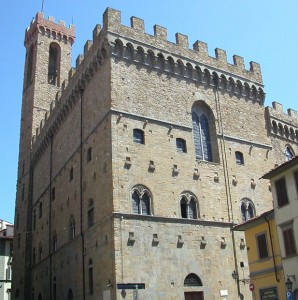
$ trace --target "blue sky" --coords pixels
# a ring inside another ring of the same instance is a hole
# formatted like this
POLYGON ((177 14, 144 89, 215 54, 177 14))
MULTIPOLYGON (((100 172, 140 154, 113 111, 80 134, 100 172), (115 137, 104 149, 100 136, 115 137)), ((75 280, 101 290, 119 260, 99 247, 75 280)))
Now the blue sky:
MULTIPOLYGON (((298 46, 298 0, 252 0, 248 1, 224 0, 202 1, 204 0, 152 0, 148 1, 132 0, 87 0, 83 1, 73 0, 44 0, 44 17, 54 16, 56 20, 64 20, 67 26, 73 22, 76 27, 76 41, 73 47, 73 63, 79 54, 83 52, 83 46, 88 39, 92 39, 92 30, 96 24, 102 24, 102 15, 107 6, 122 11, 122 24, 130 25, 130 17, 135 16, 145 20, 145 29, 147 33, 152 34, 154 25, 158 24, 168 29, 168 39, 174 42, 176 31, 188 35, 190 46, 197 40, 206 42, 209 47, 209 55, 214 56, 214 48, 220 48, 227 51, 228 61, 232 63, 232 56, 235 54, 244 57, 247 69, 251 60, 261 64, 266 94, 266 106, 271 106, 272 101, 277 101, 284 104, 284 111, 289 108, 298 109, 298 97, 295 86, 297 83, 295 74, 298 68, 297 50, 298 46)), ((20 119, 25 51, 23 44, 25 29, 37 12, 41 10, 42 0, 19 0, 15 1, 1 0, 0 7, 1 11, 0 28, 1 36, 0 59, 2 94, 0 102, 0 136, 1 140, 0 155, 1 164, 0 175, 0 194, 1 200, 0 219, 13 222, 14 214, 16 178, 18 154, 20 119)))

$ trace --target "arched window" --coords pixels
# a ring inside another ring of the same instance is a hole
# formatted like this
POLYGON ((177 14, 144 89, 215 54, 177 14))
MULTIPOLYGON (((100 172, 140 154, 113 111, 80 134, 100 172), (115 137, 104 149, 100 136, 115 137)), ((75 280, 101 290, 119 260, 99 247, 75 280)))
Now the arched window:
POLYGON ((93 295, 93 263, 91 258, 89 261, 88 271, 89 277, 88 279, 89 281, 89 294, 92 295, 93 295))
POLYGON ((67 300, 73 300, 74 298, 73 293, 71 288, 69 288, 68 293, 67 300))
POLYGON ((182 197, 182 199, 180 201, 181 217, 183 218, 187 218, 188 216, 187 200, 186 198, 182 197))
POLYGON ((217 144, 215 121, 215 119, 211 109, 205 102, 201 101, 197 101, 194 105, 192 109, 192 119, 193 131, 195 150, 196 159, 199 160, 210 161, 210 162, 214 161, 219 160, 218 156, 216 142, 217 144))
POLYGON ((199 286, 203 286, 201 279, 196 274, 192 273, 188 274, 190 275, 187 275, 184 281, 184 286, 187 287, 199 286))
POLYGON ((285 150, 284 157, 285 155, 285 161, 287 161, 291 160, 294 156, 294 154, 292 150, 288 145, 285 150))
POLYGON ((69 239, 72 240, 75 238, 75 220, 73 216, 71 216, 69 222, 69 239))
POLYGON ((198 214, 197 203, 198 203, 196 198, 192 193, 188 192, 181 194, 180 201, 181 216, 182 218, 191 219, 196 219, 200 216, 198 214))
POLYGON ((59 86, 59 79, 60 59, 60 49, 59 45, 55 43, 51 43, 50 45, 49 52, 48 74, 48 83, 52 85, 56 85, 59 86))
POLYGON ((240 205, 241 215, 243 223, 244 222, 254 217, 255 217, 256 213, 255 212, 255 208, 253 202, 249 199, 245 198, 241 200, 240 205))
POLYGON ((150 215, 151 213, 151 194, 147 188, 141 185, 136 185, 132 190, 131 194, 132 208, 132 212, 135 214, 150 215))
POLYGON ((144 136, 144 131, 140 129, 133 129, 133 140, 134 142, 139 144, 143 144, 145 143, 144 136))

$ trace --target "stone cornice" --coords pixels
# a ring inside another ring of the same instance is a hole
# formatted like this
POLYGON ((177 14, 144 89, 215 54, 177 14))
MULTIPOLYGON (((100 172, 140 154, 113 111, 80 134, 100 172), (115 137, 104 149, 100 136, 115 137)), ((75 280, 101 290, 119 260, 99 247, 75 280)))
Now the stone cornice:
POLYGON ((217 227, 223 228, 223 227, 227 228, 231 228, 233 227, 233 223, 229 222, 215 221, 199 219, 195 219, 175 218, 158 216, 148 215, 129 214, 125 213, 115 212, 113 214, 114 218, 121 218, 129 220, 139 220, 159 223, 157 222, 166 223, 187 224, 202 226, 217 227))

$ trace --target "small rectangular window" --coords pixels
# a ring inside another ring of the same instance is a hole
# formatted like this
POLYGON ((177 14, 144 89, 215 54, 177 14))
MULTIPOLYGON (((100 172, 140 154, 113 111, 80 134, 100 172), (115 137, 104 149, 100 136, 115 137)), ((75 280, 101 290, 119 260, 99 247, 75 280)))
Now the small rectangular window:
POLYGON ((144 144, 144 132, 142 130, 138 129, 134 129, 133 132, 133 141, 136 143, 140 144, 144 144))
POLYGON ((256 237, 257 241, 258 255, 259 253, 259 259, 263 259, 268 258, 268 250, 267 245, 266 234, 264 233, 265 234, 261 234, 256 237))
POLYGON ((176 148, 177 152, 185 153, 187 152, 186 147, 186 142, 185 140, 181 138, 177 138, 176 141, 176 148))
POLYGON ((244 163, 243 153, 238 151, 236 151, 235 154, 236 164, 241 165, 245 164, 244 163))
POLYGON ((293 228, 291 223, 291 225, 286 226, 283 228, 282 228, 284 243, 285 250, 285 254, 286 256, 290 256, 296 254, 296 248, 294 234, 293 228))
POLYGON ((278 205, 278 206, 282 206, 288 203, 288 198, 287 194, 286 183, 285 178, 283 178, 275 182, 276 192, 277 199, 278 205))

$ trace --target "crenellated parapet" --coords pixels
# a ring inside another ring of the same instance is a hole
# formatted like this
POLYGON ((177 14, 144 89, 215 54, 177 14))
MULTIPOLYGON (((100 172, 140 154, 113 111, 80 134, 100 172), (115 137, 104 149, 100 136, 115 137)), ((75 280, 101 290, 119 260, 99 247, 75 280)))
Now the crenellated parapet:
MULTIPOLYGON (((208 52, 208 47, 206 43, 198 41, 194 43, 193 49, 188 48, 189 44, 187 35, 176 33, 176 44, 167 40, 167 30, 160 26, 154 25, 154 36, 144 33, 144 21, 135 17, 131 17, 131 28, 121 24, 121 15, 119 11, 108 8, 103 15, 103 27, 96 25, 93 31, 93 39, 86 42, 83 54, 79 55, 75 62, 75 68, 70 69, 67 80, 62 83, 61 90, 57 95, 45 117, 32 140, 34 154, 32 160, 36 162, 48 145, 50 140, 80 97, 82 92, 96 73, 106 61, 112 58, 121 60, 158 72, 163 72, 170 76, 192 81, 196 84, 201 84, 208 88, 217 88, 221 91, 230 93, 243 98, 258 102, 263 105, 265 94, 263 88, 261 70, 259 64, 250 62, 250 70, 246 70, 243 58, 239 56, 233 55, 233 65, 227 62, 226 52, 221 49, 215 49, 215 57, 209 57, 208 52)), ((74 38, 74 27, 72 26, 68 29, 61 23, 53 25, 53 19, 45 20, 42 14, 38 13, 35 20, 31 24, 30 28, 26 32, 26 37, 30 38, 36 30, 57 36, 63 29, 65 41, 72 43, 74 38)))
POLYGON ((25 32, 25 39, 24 43, 26 48, 32 41, 36 37, 37 33, 41 33, 58 40, 59 41, 63 41, 67 43, 73 44, 75 39, 75 26, 71 25, 67 28, 64 21, 60 21, 57 23, 55 23, 55 19, 53 17, 49 17, 49 19, 45 19, 43 13, 39 12, 36 16, 32 21, 30 25, 25 32))
POLYGON ((262 77, 260 65, 254 62, 250 62, 250 69, 246 71, 244 61, 242 57, 235 55, 233 57, 233 64, 227 63, 227 56, 225 51, 221 49, 215 49, 215 58, 208 55, 208 44, 197 40, 193 45, 193 49, 189 49, 189 45, 188 36, 178 33, 175 36, 177 42, 173 43, 167 40, 167 29, 158 25, 154 25, 154 35, 146 34, 144 30, 145 26, 143 20, 135 17, 131 17, 131 28, 121 24, 121 15, 120 11, 114 10, 109 8, 104 12, 103 27, 110 35, 109 40, 112 40, 111 36, 117 37, 125 47, 130 43, 135 51, 140 47, 146 55, 149 50, 153 52, 154 56, 163 55, 165 62, 167 61, 168 57, 172 57, 176 62, 179 58, 185 65, 188 64, 194 69, 198 66, 203 72, 206 68, 210 74, 217 72, 219 78, 224 75, 228 81, 231 76, 235 82, 239 81, 243 87, 245 82, 249 85, 255 84, 257 91, 262 85, 262 77))
POLYGON ((292 109, 288 109, 286 114, 283 110, 283 105, 277 102, 273 102, 271 107, 266 107, 266 114, 268 125, 268 129, 270 134, 290 141, 298 143, 298 120, 297 111, 292 109))

